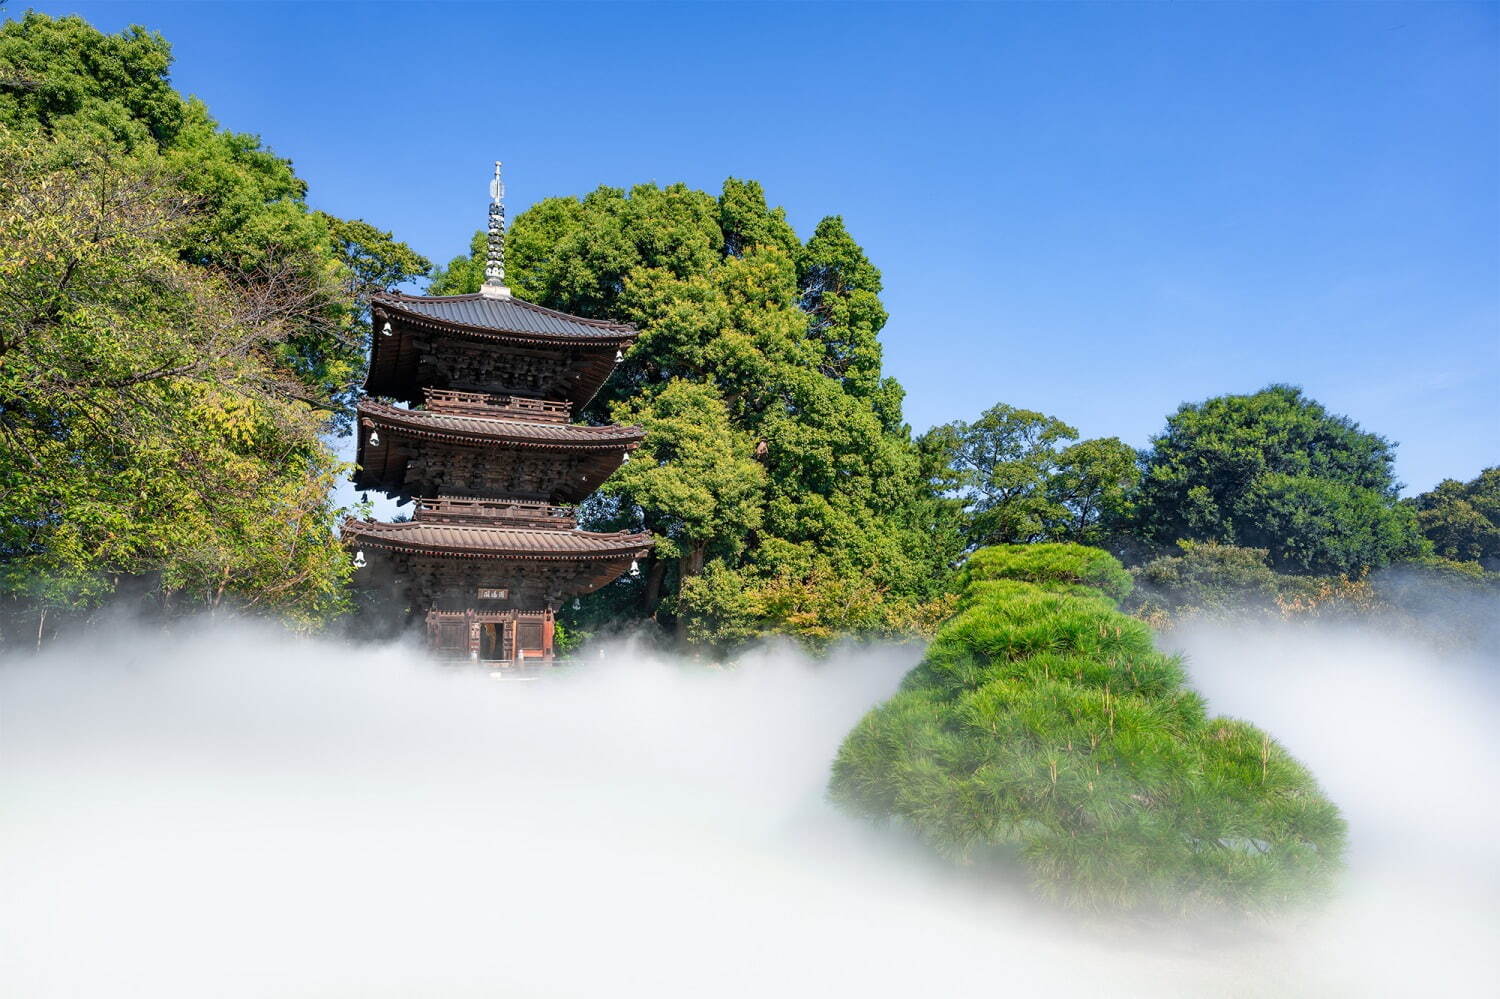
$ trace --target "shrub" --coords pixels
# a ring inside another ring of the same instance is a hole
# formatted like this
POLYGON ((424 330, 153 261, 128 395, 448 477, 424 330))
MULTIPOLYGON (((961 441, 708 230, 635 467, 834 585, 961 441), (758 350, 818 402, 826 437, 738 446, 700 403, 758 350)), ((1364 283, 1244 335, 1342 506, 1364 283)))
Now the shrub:
POLYGON ((822 564, 801 572, 787 571, 762 577, 747 569, 734 570, 716 562, 685 583, 674 607, 688 646, 697 653, 724 654, 753 641, 773 635, 789 635, 810 651, 822 653, 839 640, 927 638, 951 614, 957 598, 947 594, 922 602, 907 595, 893 596, 869 577, 837 573, 822 564))
POLYGON ((1247 548, 1210 542, 1178 541, 1180 554, 1157 558, 1131 571, 1135 588, 1126 604, 1132 612, 1175 617, 1196 611, 1220 612, 1273 612, 1284 584, 1295 577, 1278 576, 1268 565, 1268 550, 1259 548, 1247 548))
POLYGON ((1478 562, 1458 562, 1434 556, 1402 561, 1360 577, 1288 575, 1277 573, 1267 565, 1267 551, 1205 542, 1179 541, 1181 554, 1157 558, 1130 571, 1136 587, 1121 604, 1129 613, 1159 629, 1173 628, 1182 621, 1202 616, 1225 620, 1343 620, 1402 634, 1438 648, 1479 650, 1493 647, 1500 630, 1493 622, 1500 619, 1500 573, 1487 572, 1478 562))
POLYGON ((1068 544, 984 549, 975 553, 963 574, 959 607, 895 697, 868 714, 847 737, 834 763, 830 792, 835 801, 856 814, 906 825, 940 854, 959 862, 998 860, 1019 865, 1039 893, 1073 908, 1094 911, 1259 913, 1325 894, 1339 868, 1344 842, 1344 822, 1308 772, 1269 736, 1245 722, 1208 716, 1200 697, 1188 687, 1181 661, 1156 650, 1148 626, 1116 611, 1113 599, 1129 591, 1129 576, 1107 553, 1068 544))

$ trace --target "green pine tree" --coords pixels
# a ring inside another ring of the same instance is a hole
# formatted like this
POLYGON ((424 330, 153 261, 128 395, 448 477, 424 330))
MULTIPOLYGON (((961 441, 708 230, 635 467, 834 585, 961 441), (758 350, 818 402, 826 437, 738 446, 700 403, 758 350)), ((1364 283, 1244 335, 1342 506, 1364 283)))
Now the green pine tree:
POLYGON ((1099 550, 1061 543, 981 549, 963 571, 959 611, 942 628, 897 695, 868 714, 847 737, 835 760, 830 793, 842 806, 860 815, 904 824, 937 852, 961 863, 983 862, 1020 871, 1037 891, 1072 908, 1088 911, 1257 915, 1326 895, 1341 864, 1345 824, 1307 771, 1267 734, 1242 721, 1207 715, 1201 698, 1187 686, 1181 661, 1156 651, 1149 627, 1116 611, 1114 602, 1130 590, 1130 578, 1115 559, 1099 550))

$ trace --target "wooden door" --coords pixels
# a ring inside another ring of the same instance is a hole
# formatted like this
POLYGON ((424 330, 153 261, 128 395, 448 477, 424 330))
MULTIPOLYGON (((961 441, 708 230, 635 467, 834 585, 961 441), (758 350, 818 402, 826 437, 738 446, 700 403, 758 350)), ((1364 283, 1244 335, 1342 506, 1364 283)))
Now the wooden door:
POLYGON ((517 638, 518 658, 543 658, 550 650, 546 647, 544 623, 538 619, 524 619, 517 622, 517 638))
POLYGON ((468 654, 468 623, 462 618, 428 618, 429 641, 434 652, 440 656, 455 658, 466 658, 468 654))

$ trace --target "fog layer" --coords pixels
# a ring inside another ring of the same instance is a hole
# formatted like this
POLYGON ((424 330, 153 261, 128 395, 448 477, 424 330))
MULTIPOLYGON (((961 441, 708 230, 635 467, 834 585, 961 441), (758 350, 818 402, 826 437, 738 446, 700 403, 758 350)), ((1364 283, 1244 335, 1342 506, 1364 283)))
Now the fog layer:
POLYGON ((1480 992, 1493 981, 1497 891, 1495 673, 1347 631, 1195 629, 1177 635, 1213 708, 1263 725, 1313 768, 1350 821, 1353 863, 1342 898, 1324 915, 1283 926, 1207 934, 1078 924, 1029 905, 1019 893, 942 866, 896 832, 872 830, 833 811, 823 800, 829 762, 844 734, 918 659, 914 648, 850 648, 817 665, 788 649, 758 651, 729 672, 682 666, 622 645, 570 673, 520 681, 425 664, 411 647, 358 650, 222 623, 166 637, 117 629, 0 664, 0 994, 22 996, 611 996, 1430 995, 1480 992))

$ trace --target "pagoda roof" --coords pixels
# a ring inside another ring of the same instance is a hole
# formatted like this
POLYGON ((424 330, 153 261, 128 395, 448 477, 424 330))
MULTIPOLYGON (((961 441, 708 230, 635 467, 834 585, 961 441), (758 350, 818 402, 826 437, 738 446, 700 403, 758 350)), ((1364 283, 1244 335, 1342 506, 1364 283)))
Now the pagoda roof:
POLYGON ((551 423, 469 414, 460 414, 407 409, 363 399, 357 409, 361 423, 369 422, 418 437, 468 444, 534 448, 564 451, 633 449, 644 437, 644 430, 638 426, 595 426, 564 423, 551 423))
POLYGON ((426 523, 418 521, 395 523, 370 522, 350 519, 344 523, 342 531, 345 538, 369 547, 410 554, 424 554, 456 558, 587 561, 592 560, 619 560, 644 556, 655 542, 649 533, 600 533, 566 530, 426 523))
POLYGON ((396 313, 420 324, 473 334, 548 341, 583 342, 612 346, 633 340, 639 333, 633 325, 579 317, 543 307, 511 296, 489 297, 479 294, 448 296, 415 296, 389 292, 375 295, 372 302, 377 308, 396 313))
POLYGON ((634 326, 566 315, 513 297, 491 298, 480 295, 425 297, 382 292, 372 299, 376 329, 365 386, 369 393, 418 403, 427 389, 526 394, 545 399, 570 402, 577 409, 587 404, 610 377, 620 351, 630 346, 639 335, 634 326), (476 349, 490 359, 476 368, 462 360, 476 349))

